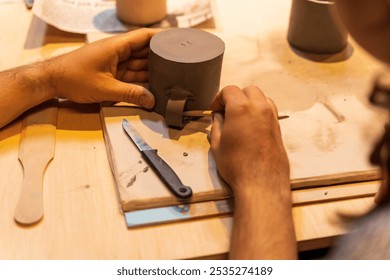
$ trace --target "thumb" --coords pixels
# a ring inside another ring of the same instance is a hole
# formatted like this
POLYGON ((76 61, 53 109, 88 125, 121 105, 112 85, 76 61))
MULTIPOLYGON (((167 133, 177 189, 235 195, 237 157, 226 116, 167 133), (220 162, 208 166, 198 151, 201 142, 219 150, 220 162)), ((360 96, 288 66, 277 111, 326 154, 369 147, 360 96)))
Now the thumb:
POLYGON ((270 107, 271 107, 275 118, 278 119, 278 110, 275 104, 272 99, 271 99, 267 97, 267 99, 266 100, 270 107))
POLYGON ((150 109, 154 107, 155 103, 155 99, 153 95, 149 90, 142 86, 134 84, 122 82, 115 79, 110 87, 110 95, 109 100, 113 101, 126 102, 135 104, 145 108, 150 109))
POLYGON ((222 130, 224 122, 224 120, 223 116, 219 113, 213 113, 213 123, 211 128, 209 140, 211 147, 212 150, 216 150, 219 146, 221 135, 222 130))

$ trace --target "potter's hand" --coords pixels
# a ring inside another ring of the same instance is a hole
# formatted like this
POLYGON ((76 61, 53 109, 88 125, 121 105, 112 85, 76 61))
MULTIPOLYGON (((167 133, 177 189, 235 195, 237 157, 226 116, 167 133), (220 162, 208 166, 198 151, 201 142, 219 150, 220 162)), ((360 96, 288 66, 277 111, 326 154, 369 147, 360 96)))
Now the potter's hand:
POLYGON ((211 149, 221 175, 233 189, 234 192, 239 191, 237 186, 249 185, 258 180, 264 180, 272 176, 288 179, 289 173, 289 166, 285 150, 282 143, 281 134, 277 117, 277 111, 272 101, 265 97, 261 90, 253 85, 242 90, 234 86, 230 86, 225 88, 218 94, 213 102, 212 107, 214 114, 214 121, 211 133, 211 149))
POLYGON ((150 39, 157 32, 150 29, 141 29, 95 42, 69 53, 51 60, 50 62, 53 75, 51 81, 55 88, 54 95, 72 100, 81 103, 88 103, 104 101, 123 101, 137 104, 147 108, 152 108, 154 105, 154 97, 148 90, 143 87, 130 83, 140 83, 148 81, 148 52, 150 39))
POLYGON ((289 166, 287 156, 282 143, 276 108, 272 102, 266 98, 260 89, 253 86, 242 89, 232 86, 225 88, 218 94, 213 102, 214 119, 211 134, 211 148, 220 173, 233 190, 235 203, 234 219, 229 257, 235 259, 291 259, 296 258, 296 244, 292 216, 291 194, 289 180, 289 166))
POLYGON ((0 128, 14 119, 27 110, 54 97, 66 98, 76 102, 89 103, 104 101, 123 101, 137 104, 150 109, 154 106, 154 96, 143 87, 130 83, 144 82, 148 81, 148 68, 147 63, 149 41, 156 31, 149 29, 140 29, 125 34, 95 42, 63 55, 29 65, 0 72, 0 128))

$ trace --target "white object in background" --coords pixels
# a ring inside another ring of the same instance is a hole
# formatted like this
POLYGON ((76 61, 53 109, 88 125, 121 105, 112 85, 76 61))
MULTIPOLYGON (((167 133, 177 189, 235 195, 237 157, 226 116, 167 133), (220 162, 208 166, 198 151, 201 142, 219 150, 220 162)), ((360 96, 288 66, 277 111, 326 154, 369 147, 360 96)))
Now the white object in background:
MULTIPOLYGON (((54 26, 59 29, 66 31, 75 33, 108 32, 124 32, 129 30, 130 26, 120 21, 116 14, 116 0, 35 0, 32 12, 38 17, 49 24, 54 26)), ((208 0, 197 1, 191 0, 182 0, 179 2, 176 0, 167 0, 167 10, 169 17, 173 15, 174 21, 163 20, 158 24, 153 25, 153 27, 188 27, 196 25, 212 17, 211 6, 208 0)))
POLYGON ((23 1, 24 0, 0 0, 0 4, 11 3, 19 3, 23 1))

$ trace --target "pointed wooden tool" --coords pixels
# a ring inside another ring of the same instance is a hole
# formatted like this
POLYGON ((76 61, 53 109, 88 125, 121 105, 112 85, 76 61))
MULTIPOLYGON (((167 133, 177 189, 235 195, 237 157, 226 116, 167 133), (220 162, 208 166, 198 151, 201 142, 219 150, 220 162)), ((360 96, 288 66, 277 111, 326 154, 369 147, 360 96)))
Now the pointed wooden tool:
POLYGON ((39 106, 31 111, 23 120, 23 126, 21 134, 18 157, 23 167, 23 174, 24 174, 21 192, 14 216, 15 220, 19 223, 25 225, 30 225, 40 221, 43 217, 43 179, 46 168, 54 157, 56 134, 57 113, 58 109, 56 99, 39 106))

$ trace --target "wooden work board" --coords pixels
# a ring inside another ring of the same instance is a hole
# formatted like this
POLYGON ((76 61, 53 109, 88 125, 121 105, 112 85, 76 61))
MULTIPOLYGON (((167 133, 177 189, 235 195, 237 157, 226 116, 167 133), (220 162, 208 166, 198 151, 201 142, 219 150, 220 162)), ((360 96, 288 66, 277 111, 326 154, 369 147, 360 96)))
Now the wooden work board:
MULTIPOLYGON (((131 104, 121 103, 112 106, 103 106, 101 110, 105 139, 112 170, 117 186, 117 192, 121 208, 124 212, 159 207, 181 204, 167 189, 154 172, 143 160, 139 151, 122 129, 122 122, 125 117, 131 123, 150 146, 158 150, 159 155, 171 166, 185 185, 192 187, 193 193, 190 203, 222 199, 233 196, 231 191, 218 174, 207 138, 211 125, 211 117, 204 117, 191 121, 181 130, 166 127, 163 116, 156 113, 144 110, 131 104)), ((375 114, 363 112, 359 100, 348 100, 349 111, 343 108, 344 100, 327 100, 318 102, 307 111, 288 112, 289 118, 280 121, 284 143, 289 156, 291 168, 291 187, 297 189, 335 185, 352 182, 376 180, 381 177, 376 167, 372 166, 367 159, 367 154, 371 148, 370 141, 374 139, 378 129, 373 124, 368 132, 365 128, 379 116, 375 114), (357 121, 356 114, 361 116, 357 121)), ((367 195, 358 191, 353 196, 362 196, 367 195)), ((318 201, 322 198, 313 197, 309 200, 318 201)), ((339 197, 347 197, 350 195, 341 193, 339 197)), ((373 194, 371 188, 368 195, 373 194)))
POLYGON ((189 123, 181 130, 173 129, 167 127, 162 116, 156 113, 144 110, 130 104, 122 104, 112 107, 102 107, 101 113, 104 126, 104 134, 112 171, 115 179, 121 207, 123 211, 129 211, 163 206, 180 204, 179 200, 174 197, 144 160, 140 152, 123 130, 122 125, 123 119, 127 119, 151 147, 158 150, 158 154, 171 166, 184 184, 191 187, 193 191, 193 195, 189 202, 197 202, 209 200, 226 198, 231 196, 231 192, 222 179, 218 176, 216 166, 210 151, 207 136, 211 122, 211 118, 203 118, 189 123))

